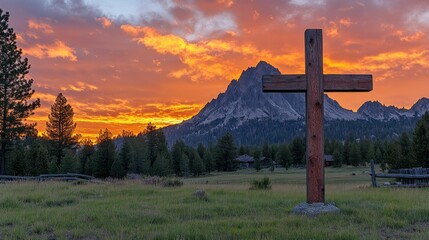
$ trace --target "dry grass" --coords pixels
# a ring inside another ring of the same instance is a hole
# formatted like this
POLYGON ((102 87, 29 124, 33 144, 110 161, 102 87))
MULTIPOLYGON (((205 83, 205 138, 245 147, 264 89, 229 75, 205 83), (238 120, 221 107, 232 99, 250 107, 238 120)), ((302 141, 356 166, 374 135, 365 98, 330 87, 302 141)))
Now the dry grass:
POLYGON ((369 187, 370 178, 365 172, 366 168, 345 168, 341 169, 326 169, 326 198, 328 202, 334 202, 341 210, 340 214, 322 215, 314 218, 292 215, 291 210, 296 204, 305 200, 305 170, 299 169, 255 172, 248 170, 225 174, 214 174, 198 178, 184 179, 184 186, 180 188, 165 188, 145 185, 142 181, 126 181, 80 185, 56 182, 19 182, 0 184, 0 239, 429 239, 429 189, 396 189, 380 188, 376 189, 369 187), (268 176, 272 183, 272 189, 267 191, 249 191, 250 181, 268 176), (200 200, 192 194, 198 188, 206 189, 207 199, 200 200))

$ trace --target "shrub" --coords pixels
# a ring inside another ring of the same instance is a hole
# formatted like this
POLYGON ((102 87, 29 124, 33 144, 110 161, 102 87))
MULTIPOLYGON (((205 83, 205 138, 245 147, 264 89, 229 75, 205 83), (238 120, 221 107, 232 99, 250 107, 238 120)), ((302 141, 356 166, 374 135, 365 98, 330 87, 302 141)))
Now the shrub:
POLYGON ((155 186, 160 185, 164 187, 179 187, 183 185, 183 183, 180 179, 174 178, 170 178, 154 176, 150 176, 152 177, 147 177, 143 179, 143 182, 148 185, 152 185, 155 186))
POLYGON ((145 177, 143 180, 144 184, 148 185, 152 185, 154 186, 158 185, 162 183, 162 178, 157 176, 148 176, 150 177, 145 177))
POLYGON ((164 178, 163 185, 163 187, 179 187, 183 185, 183 183, 180 179, 174 178, 164 178))
POLYGON ((252 183, 252 187, 251 185, 250 190, 267 190, 271 189, 271 183, 268 177, 264 177, 262 180, 258 181, 259 180, 254 180, 252 183))
POLYGON ((208 198, 206 192, 205 193, 204 189, 197 189, 193 194, 197 199, 205 201, 208 201, 208 198))

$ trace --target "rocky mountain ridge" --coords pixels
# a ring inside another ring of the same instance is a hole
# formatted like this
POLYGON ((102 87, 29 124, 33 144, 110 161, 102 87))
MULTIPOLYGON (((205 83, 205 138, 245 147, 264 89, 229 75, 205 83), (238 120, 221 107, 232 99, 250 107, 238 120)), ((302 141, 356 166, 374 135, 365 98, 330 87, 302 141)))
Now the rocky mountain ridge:
MULTIPOLYGON (((246 129, 246 127, 250 122, 255 128, 259 122, 270 121, 278 123, 298 121, 301 122, 305 119, 305 93, 262 93, 262 75, 271 74, 281 74, 280 71, 264 61, 260 61, 255 67, 250 67, 242 73, 238 80, 232 80, 224 93, 220 93, 217 98, 213 99, 208 103, 204 107, 199 113, 190 119, 180 124, 172 126, 166 127, 164 131, 169 142, 179 139, 190 139, 193 137, 197 138, 206 135, 211 135, 216 136, 215 132, 221 132, 228 131, 232 132, 242 128, 246 129)), ((344 108, 336 101, 325 95, 324 100, 325 121, 388 121, 421 116, 427 111, 429 111, 429 98, 423 98, 418 101, 409 109, 400 109, 394 106, 386 106, 378 102, 366 102, 355 112, 344 108)))

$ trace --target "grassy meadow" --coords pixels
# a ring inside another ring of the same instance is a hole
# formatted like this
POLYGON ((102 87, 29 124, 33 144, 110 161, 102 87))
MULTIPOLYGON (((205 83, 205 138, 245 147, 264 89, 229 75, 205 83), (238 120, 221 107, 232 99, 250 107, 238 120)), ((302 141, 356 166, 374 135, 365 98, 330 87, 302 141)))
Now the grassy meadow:
POLYGON ((335 203, 342 211, 338 214, 327 214, 311 218, 292 214, 291 210, 297 203, 305 201, 305 169, 294 169, 290 170, 278 169, 273 173, 266 170, 259 172, 246 170, 230 173, 215 173, 205 177, 183 179, 183 187, 170 188, 143 184, 143 180, 130 180, 81 184, 62 182, 4 182, 0 184, 0 239, 429 239, 429 189, 391 188, 371 188, 368 168, 346 168, 339 169, 326 168, 326 201, 335 203), (250 181, 268 176, 272 183, 272 190, 249 191, 250 181), (199 199, 192 194, 199 188, 203 188, 208 196, 204 199, 199 199))

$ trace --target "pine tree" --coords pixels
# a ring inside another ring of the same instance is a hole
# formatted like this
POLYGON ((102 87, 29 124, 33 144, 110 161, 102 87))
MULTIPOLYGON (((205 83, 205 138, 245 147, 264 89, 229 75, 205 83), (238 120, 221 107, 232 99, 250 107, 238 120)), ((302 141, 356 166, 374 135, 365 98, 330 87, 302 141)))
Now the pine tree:
POLYGON ((75 151, 70 150, 66 150, 64 156, 64 158, 60 166, 60 173, 75 173, 78 167, 78 163, 79 161, 74 152, 75 151))
POLYGON ((93 153, 87 160, 85 164, 84 174, 92 176, 94 175, 95 164, 96 160, 96 155, 94 151, 94 155, 93 153))
POLYGON ((346 141, 345 142, 343 147, 342 156, 342 162, 346 164, 347 165, 351 165, 350 156, 351 144, 349 140, 348 140, 346 141))
POLYGON ((341 152, 339 148, 336 148, 333 153, 333 166, 336 167, 341 167, 342 165, 342 157, 341 152))
POLYGON ((284 145, 281 145, 277 154, 277 161, 280 163, 287 169, 290 167, 292 160, 292 155, 287 144, 282 144, 284 145))
POLYGON ((351 144, 349 157, 350 163, 350 164, 354 166, 358 166, 361 162, 362 161, 362 157, 360 147, 358 143, 355 142, 351 144))
POLYGON ((215 165, 214 152, 214 148, 212 147, 208 147, 210 148, 207 148, 205 153, 204 164, 206 172, 210 173, 211 172, 215 170, 215 165))
POLYGON ((369 156, 370 142, 369 140, 363 140, 359 143, 362 159, 362 163, 367 162, 369 163, 371 159, 369 156))
POLYGON ((149 169, 144 169, 144 172, 149 173, 150 173, 157 158, 160 153, 164 154, 168 153, 168 151, 167 142, 164 134, 162 130, 157 130, 155 125, 151 123, 149 123, 143 133, 144 140, 147 144, 147 149, 145 161, 143 165, 147 166, 148 165, 149 165, 149 169))
POLYGON ((429 113, 427 112, 426 112, 423 117, 419 120, 416 126, 414 131, 413 144, 413 155, 415 163, 419 165, 421 167, 429 167, 429 113))
POLYGON ((77 143, 77 136, 73 135, 73 133, 76 127, 76 123, 73 122, 73 118, 74 114, 73 109, 70 104, 67 103, 67 99, 60 92, 56 98, 55 103, 51 107, 51 113, 48 117, 49 120, 46 124, 46 130, 48 138, 52 141, 57 162, 58 165, 61 165, 62 160, 64 153, 65 149, 71 149, 75 147, 77 143))
POLYGON ((401 161, 401 148, 400 144, 396 141, 395 141, 387 143, 387 144, 384 162, 388 164, 389 164, 389 168, 394 169, 399 169, 403 167, 403 163, 401 161))
POLYGON ((411 142, 409 137, 407 133, 405 132, 403 133, 402 133, 400 137, 399 142, 401 148, 401 152, 400 157, 401 167, 399 168, 410 168, 414 166, 413 160, 411 156, 411 142))
POLYGON ((193 148, 192 151, 188 152, 190 153, 190 159, 192 159, 192 166, 190 166, 190 170, 193 176, 197 176, 202 175, 204 171, 204 167, 203 162, 198 153, 193 148))
POLYGON ((143 133, 145 137, 145 141, 147 142, 148 146, 147 159, 149 162, 149 166, 152 167, 157 157, 158 151, 157 141, 156 136, 156 126, 149 122, 146 128, 143 133))
POLYGON ((21 59, 22 50, 17 48, 16 43, 16 35, 8 23, 9 19, 9 12, 4 13, 0 8, 0 46, 1 50, 0 55, 1 62, 0 67, 0 175, 5 173, 5 165, 7 161, 7 152, 10 148, 14 140, 21 137, 27 132, 34 131, 35 124, 26 124, 25 119, 34 113, 32 112, 40 106, 40 100, 30 101, 31 98, 35 91, 32 88, 33 79, 26 79, 26 76, 29 72, 30 66, 27 58, 21 59))
POLYGON ((373 142, 371 142, 369 146, 368 152, 367 153, 367 157, 369 160, 370 161, 374 159, 375 157, 375 146, 373 142))
POLYGON ((88 173, 87 168, 90 168, 88 162, 91 157, 95 152, 95 150, 92 141, 89 139, 83 139, 80 144, 81 146, 81 148, 78 155, 79 157, 80 162, 79 167, 79 172, 83 174, 88 173))
POLYGON ((186 146, 183 141, 176 141, 176 142, 173 146, 171 154, 172 156, 172 169, 176 176, 183 176, 184 169, 183 168, 184 166, 182 157, 184 153, 184 150, 186 146))
POLYGON ((238 151, 238 155, 241 156, 241 155, 245 155, 246 153, 245 149, 243 145, 241 145, 238 151))
POLYGON ((129 172, 140 174, 144 172, 145 170, 148 175, 150 167, 146 158, 147 154, 147 144, 144 139, 143 135, 139 134, 136 138, 130 139, 132 152, 130 161, 129 166, 129 172))
POLYGON ((379 147, 377 147, 374 154, 374 159, 376 163, 381 163, 383 160, 383 155, 379 147))
POLYGON ((292 158, 292 163, 296 165, 300 165, 306 162, 303 161, 305 154, 305 144, 303 139, 299 137, 296 138, 294 138, 290 147, 291 148, 292 158))
POLYGON ((30 175, 35 176, 48 173, 49 159, 49 154, 48 147, 41 141, 43 140, 35 139, 29 143, 27 153, 27 159, 29 162, 29 167, 30 167, 29 171, 30 175))
POLYGON ((126 174, 125 170, 122 163, 120 159, 119 160, 118 158, 113 161, 110 172, 110 176, 114 178, 118 178, 122 179, 126 174))
POLYGON ((272 172, 274 172, 275 168, 275 161, 271 160, 269 160, 269 164, 270 166, 269 170, 272 172))
POLYGON ((123 167, 122 167, 124 172, 127 173, 129 169, 130 163, 133 162, 133 152, 131 144, 129 138, 124 138, 124 142, 122 147, 119 153, 119 160, 121 163, 123 167))
POLYGON ((153 167, 152 165, 152 175, 161 176, 167 176, 170 174, 169 161, 169 156, 168 152, 161 152, 157 154, 156 162, 155 160, 153 167))
POLYGON ((94 175, 97 177, 105 178, 110 175, 111 167, 114 161, 116 156, 115 147, 112 137, 112 133, 107 129, 103 131, 101 130, 97 139, 97 150, 95 154, 94 171, 94 175))
POLYGON ((253 155, 254 161, 254 168, 258 171, 262 170, 261 169, 261 154, 259 150, 257 149, 256 148, 253 155))
POLYGON ((236 148, 234 142, 233 137, 229 132, 222 137, 218 140, 216 147, 216 166, 218 171, 233 171, 237 169, 238 168, 238 164, 236 161, 236 148))
POLYGON ((8 169, 7 174, 12 175, 21 176, 26 175, 27 171, 26 170, 26 156, 24 147, 20 144, 19 143, 10 153, 9 151, 10 158, 7 169, 8 169))
POLYGON ((278 146, 276 145, 272 145, 270 148, 270 158, 274 164, 275 163, 277 162, 277 154, 279 150, 278 146))
POLYGON ((182 164, 183 167, 181 167, 183 176, 188 177, 190 176, 189 161, 189 157, 188 159, 187 153, 186 155, 183 151, 181 158, 182 164))
POLYGON ((269 146, 266 142, 263 146, 262 151, 262 157, 264 157, 267 162, 271 162, 272 158, 271 160, 271 154, 269 146))

